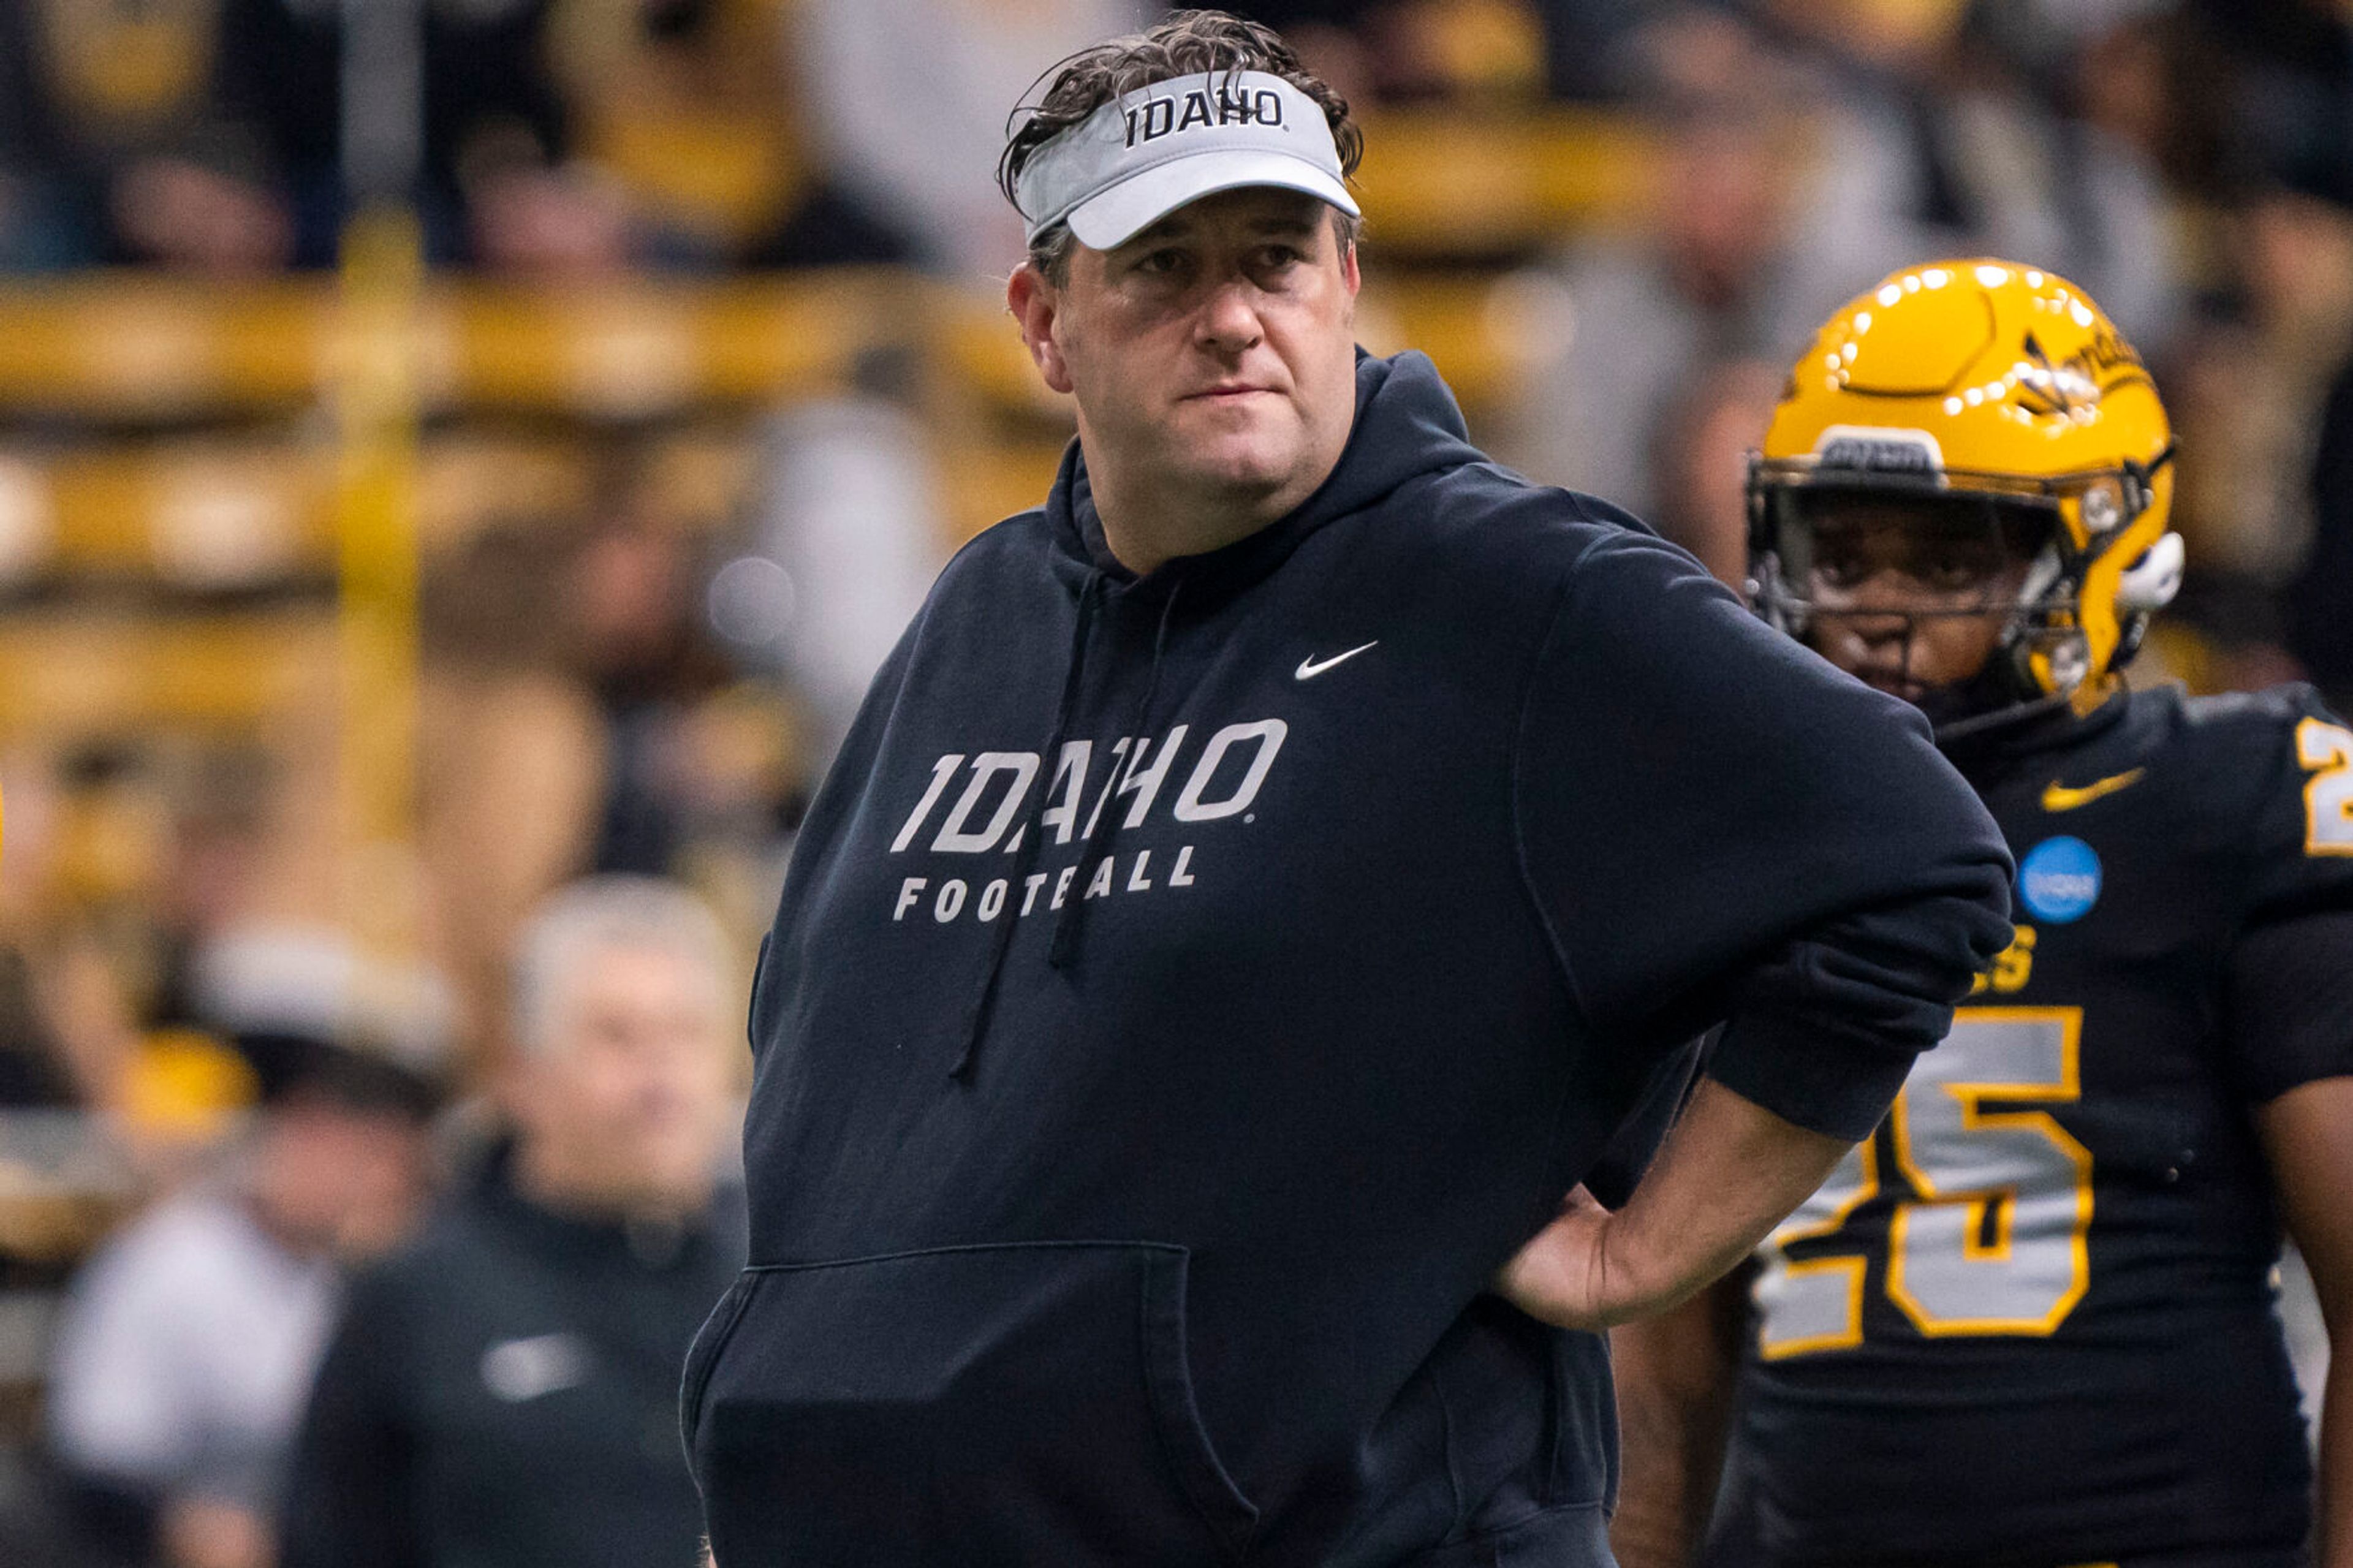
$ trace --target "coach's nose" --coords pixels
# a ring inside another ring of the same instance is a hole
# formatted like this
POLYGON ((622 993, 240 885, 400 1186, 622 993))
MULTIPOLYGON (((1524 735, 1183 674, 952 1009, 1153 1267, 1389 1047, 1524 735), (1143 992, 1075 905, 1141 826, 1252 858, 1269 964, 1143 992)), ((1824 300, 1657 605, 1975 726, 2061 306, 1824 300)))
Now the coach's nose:
POLYGON ((1256 290, 1247 279, 1237 276, 1213 285, 1197 320, 1196 341, 1204 348, 1225 358, 1237 357, 1263 340, 1263 325, 1256 309, 1256 290))

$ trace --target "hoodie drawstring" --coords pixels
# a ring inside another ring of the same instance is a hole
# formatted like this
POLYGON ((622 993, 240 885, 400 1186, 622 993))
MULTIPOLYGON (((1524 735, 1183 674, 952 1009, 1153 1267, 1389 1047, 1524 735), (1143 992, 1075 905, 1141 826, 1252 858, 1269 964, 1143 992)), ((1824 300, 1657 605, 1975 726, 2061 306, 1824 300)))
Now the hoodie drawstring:
MULTIPOLYGON (((1000 974, 1018 923, 1020 897, 1039 854, 1044 833, 1041 823, 1025 819, 1021 842, 1000 926, 997 929, 989 963, 965 1014, 958 1053, 948 1075, 953 1078, 970 1078, 993 1005, 1000 974)), ((1081 694, 1087 647, 1104 577, 1101 572, 1091 573, 1080 594, 1066 673, 1052 730, 1041 754, 1042 786, 1039 805, 1040 812, 1052 795, 1062 750, 1081 694)))
MULTIPOLYGON (((1134 737, 1133 744, 1139 748, 1149 739, 1151 712, 1157 694, 1167 633, 1182 582, 1181 577, 1173 581, 1156 624, 1151 660, 1144 692, 1127 732, 1134 737)), ((1111 825, 1118 811, 1119 778, 1124 772, 1132 775, 1141 761, 1135 750, 1131 750, 1123 762, 1115 757, 1103 787, 1103 803, 1090 824, 1077 864, 1081 878, 1087 876, 1104 840, 1115 830, 1111 825)), ((1087 898, 1082 891, 1064 907, 1057 922, 1047 957, 1050 967, 1065 969, 1075 956, 1087 898)))

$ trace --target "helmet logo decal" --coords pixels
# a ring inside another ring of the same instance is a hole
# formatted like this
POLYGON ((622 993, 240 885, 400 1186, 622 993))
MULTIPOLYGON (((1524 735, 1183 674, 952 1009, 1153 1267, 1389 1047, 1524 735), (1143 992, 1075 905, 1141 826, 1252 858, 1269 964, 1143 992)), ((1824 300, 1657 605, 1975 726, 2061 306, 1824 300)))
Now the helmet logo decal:
POLYGON ((2053 366, 2033 332, 2025 335, 2023 349, 2028 358, 2016 368, 2019 401, 2029 412, 2041 415, 2069 415, 2099 403, 2103 390, 2090 376, 2080 354, 2053 366))
POLYGON ((2025 334, 2021 349, 2026 357, 2014 367, 2018 401, 2031 415, 2068 416, 2089 411, 2117 387, 2136 382, 2146 384, 2150 380, 2136 350, 2104 326, 2079 351, 2054 363, 2031 330, 2025 334), (2121 368, 2123 374, 2107 374, 2121 368))

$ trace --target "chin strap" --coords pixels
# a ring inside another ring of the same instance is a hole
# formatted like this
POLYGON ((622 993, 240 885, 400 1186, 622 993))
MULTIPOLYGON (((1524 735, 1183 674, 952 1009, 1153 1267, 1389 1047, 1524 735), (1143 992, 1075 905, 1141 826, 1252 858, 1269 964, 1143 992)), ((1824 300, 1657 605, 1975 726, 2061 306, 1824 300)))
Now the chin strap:
POLYGON ((2024 723, 2067 707, 2073 701, 2072 692, 2044 696, 2031 701, 2011 704, 1944 723, 1932 723, 1932 738, 1940 747, 1957 740, 1974 737, 2014 724, 2024 723))

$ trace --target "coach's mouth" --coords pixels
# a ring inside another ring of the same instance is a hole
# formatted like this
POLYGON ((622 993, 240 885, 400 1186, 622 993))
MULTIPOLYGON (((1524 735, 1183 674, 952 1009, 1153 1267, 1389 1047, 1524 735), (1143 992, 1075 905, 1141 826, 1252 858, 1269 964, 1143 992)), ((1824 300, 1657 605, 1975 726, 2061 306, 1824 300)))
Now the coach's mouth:
POLYGON ((1217 402, 1238 401, 1251 395, 1274 394, 1274 388, 1247 384, 1223 384, 1186 395, 1181 401, 1208 401, 1217 402))

